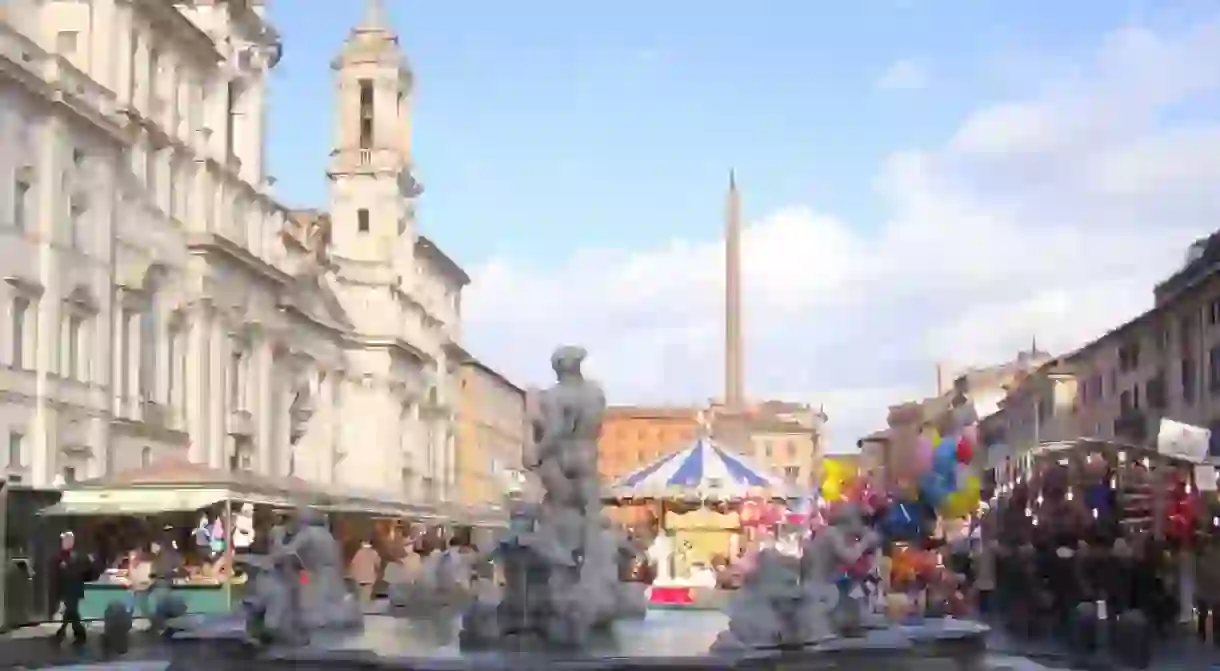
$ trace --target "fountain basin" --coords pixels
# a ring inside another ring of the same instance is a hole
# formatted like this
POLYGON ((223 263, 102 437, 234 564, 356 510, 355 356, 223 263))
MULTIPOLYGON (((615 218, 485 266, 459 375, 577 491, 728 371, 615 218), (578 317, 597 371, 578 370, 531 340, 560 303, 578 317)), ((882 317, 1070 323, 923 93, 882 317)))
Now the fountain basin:
POLYGON ((614 632, 579 653, 500 650, 474 653, 458 649, 458 618, 449 616, 426 619, 367 616, 363 632, 315 636, 310 645, 304 647, 257 649, 245 643, 238 628, 227 631, 218 623, 176 636, 171 647, 176 667, 206 669, 249 668, 252 662, 260 669, 343 671, 347 669, 410 669, 432 671, 566 669, 665 669, 671 671, 703 669, 844 669, 864 668, 921 671, 982 668, 988 627, 980 624, 948 619, 873 631, 864 637, 835 639, 820 645, 796 649, 712 653, 710 649, 720 631, 727 627, 727 617, 720 612, 696 610, 650 610, 646 619, 616 623, 614 632))

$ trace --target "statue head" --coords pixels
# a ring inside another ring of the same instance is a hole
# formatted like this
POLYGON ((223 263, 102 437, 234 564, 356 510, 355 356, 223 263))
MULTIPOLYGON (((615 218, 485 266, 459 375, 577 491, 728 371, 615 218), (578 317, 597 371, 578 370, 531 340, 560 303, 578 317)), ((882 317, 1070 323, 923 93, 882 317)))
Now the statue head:
POLYGON ((551 358, 552 368, 560 381, 568 379, 578 379, 582 377, 581 364, 588 354, 584 348, 576 346, 561 346, 554 351, 551 358))

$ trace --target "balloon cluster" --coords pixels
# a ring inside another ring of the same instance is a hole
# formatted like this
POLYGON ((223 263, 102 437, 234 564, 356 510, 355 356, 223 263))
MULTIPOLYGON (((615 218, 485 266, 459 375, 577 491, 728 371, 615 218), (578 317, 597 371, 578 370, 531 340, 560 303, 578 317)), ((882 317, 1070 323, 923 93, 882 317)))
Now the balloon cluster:
POLYGON ((825 459, 822 464, 823 479, 820 489, 820 493, 823 500, 829 503, 844 501, 854 501, 860 497, 864 484, 860 478, 847 465, 833 459, 825 459))
POLYGON ((879 515, 881 528, 891 540, 918 540, 931 536, 938 515, 950 518, 968 517, 978 509, 981 496, 981 484, 977 476, 970 473, 968 467, 973 460, 978 437, 977 427, 971 420, 959 419, 952 423, 958 428, 943 438, 935 429, 923 436, 917 445, 915 469, 907 480, 901 481, 888 507, 879 515))
POLYGON ((899 590, 908 588, 920 582, 925 582, 931 578, 937 569, 936 557, 934 552, 913 547, 903 546, 896 547, 891 557, 890 570, 890 577, 891 589, 899 590))
POLYGON ((981 495, 981 482, 965 468, 973 461, 978 434, 976 425, 963 426, 957 433, 943 438, 936 445, 926 438, 920 442, 918 454, 922 471, 918 478, 919 495, 922 502, 946 517, 959 518, 971 515, 978 509, 981 495))

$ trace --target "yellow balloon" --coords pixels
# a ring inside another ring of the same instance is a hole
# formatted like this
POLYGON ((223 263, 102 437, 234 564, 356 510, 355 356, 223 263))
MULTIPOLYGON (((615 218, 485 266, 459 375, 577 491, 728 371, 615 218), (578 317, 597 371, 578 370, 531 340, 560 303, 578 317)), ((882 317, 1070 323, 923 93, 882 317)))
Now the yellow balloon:
POLYGON ((923 436, 927 438, 932 445, 936 446, 940 444, 942 437, 939 432, 935 427, 928 427, 923 431, 923 436))
POLYGON ((823 461, 823 482, 841 482, 844 478, 843 467, 838 461, 827 459, 823 461))
POLYGON ((962 518, 967 517, 974 513, 977 509, 979 501, 977 490, 973 494, 968 491, 959 490, 947 496, 940 507, 940 511, 945 518, 962 518))
POLYGON ((967 475, 960 490, 964 492, 968 492, 977 499, 979 497, 981 490, 981 483, 979 478, 974 475, 967 475))
POLYGON ((828 479, 823 482, 821 489, 822 496, 825 500, 834 501, 840 500, 842 496, 842 481, 828 479))
POLYGON ((956 492, 947 496, 940 506, 940 512, 943 517, 948 518, 958 518, 963 517, 962 509, 964 505, 962 497, 956 492))

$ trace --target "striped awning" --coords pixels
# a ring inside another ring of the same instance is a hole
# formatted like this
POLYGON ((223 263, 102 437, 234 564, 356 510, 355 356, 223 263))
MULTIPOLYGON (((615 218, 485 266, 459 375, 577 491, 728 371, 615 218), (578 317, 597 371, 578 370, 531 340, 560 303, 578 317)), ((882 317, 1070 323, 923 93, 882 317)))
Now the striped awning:
POLYGON ((686 447, 663 457, 619 479, 612 485, 611 494, 613 498, 651 498, 694 497, 717 500, 741 499, 758 494, 774 497, 787 498, 793 494, 793 487, 783 477, 753 463, 747 458, 728 449, 706 437, 702 437, 686 447))

